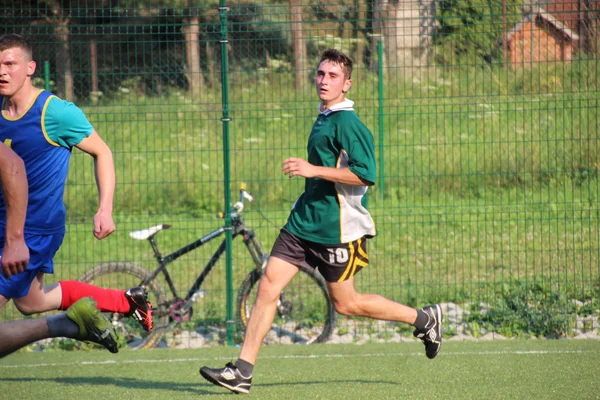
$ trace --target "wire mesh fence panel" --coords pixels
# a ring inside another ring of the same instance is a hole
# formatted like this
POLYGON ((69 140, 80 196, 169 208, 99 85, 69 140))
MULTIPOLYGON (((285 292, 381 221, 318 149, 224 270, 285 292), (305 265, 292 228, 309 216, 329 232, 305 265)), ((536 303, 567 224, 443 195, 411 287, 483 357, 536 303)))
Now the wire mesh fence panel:
MULTIPOLYGON (((415 308, 439 302, 445 314, 444 337, 597 337, 600 312, 599 152, 599 3, 592 1, 527 2, 512 0, 490 2, 374 1, 267 0, 214 2, 188 1, 94 2, 3 2, 1 33, 19 33, 31 42, 37 67, 32 79, 36 85, 78 105, 112 150, 118 179, 113 209, 117 231, 100 242, 92 236, 92 219, 99 205, 92 158, 74 149, 65 194, 68 221, 66 239, 55 258, 55 275, 47 276, 44 283, 77 278, 94 265, 109 261, 131 261, 151 271, 157 263, 147 242, 132 240, 128 232, 168 223, 173 227, 155 236, 165 255, 224 225, 214 214, 224 208, 224 190, 230 190, 234 199, 243 181, 256 199, 244 209, 244 218, 267 254, 306 182, 282 174, 282 161, 289 157, 306 158, 307 140, 319 112, 314 76, 322 52, 329 47, 341 50, 353 58, 352 85, 346 96, 374 137, 377 172, 376 184, 368 189, 368 207, 376 223, 377 235, 368 245, 369 264, 354 279, 359 292, 378 294, 415 308), (225 107, 232 121, 221 121, 225 107), (227 144, 224 148, 224 124, 228 124, 227 144)), ((170 347, 225 343, 227 295, 224 258, 210 273, 189 319, 169 325, 161 343, 170 347)), ((411 325, 339 315, 331 342, 390 341, 413 340, 411 325)), ((167 266, 180 295, 184 296, 217 247, 215 240, 167 266)), ((234 291, 254 266, 240 239, 233 242, 234 291)), ((3 310, 3 320, 21 318, 11 304, 3 310)), ((159 276, 163 289, 169 285, 159 276)))

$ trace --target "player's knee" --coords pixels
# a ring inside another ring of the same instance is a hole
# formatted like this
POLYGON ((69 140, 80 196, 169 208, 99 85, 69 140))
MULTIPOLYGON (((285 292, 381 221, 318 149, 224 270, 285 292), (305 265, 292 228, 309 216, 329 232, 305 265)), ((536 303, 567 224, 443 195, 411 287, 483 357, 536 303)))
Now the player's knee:
POLYGON ((15 301, 15 306, 20 313, 25 316, 29 316, 40 312, 36 307, 26 303, 22 303, 18 302, 15 301))
POLYGON ((257 293, 258 298, 265 301, 277 301, 278 298, 281 292, 278 285, 277 285, 265 275, 261 279, 257 293))
POLYGON ((344 302, 338 301, 334 301, 334 306, 336 310, 337 313, 346 316, 357 316, 361 315, 361 313, 360 309, 356 303, 346 301, 344 302))

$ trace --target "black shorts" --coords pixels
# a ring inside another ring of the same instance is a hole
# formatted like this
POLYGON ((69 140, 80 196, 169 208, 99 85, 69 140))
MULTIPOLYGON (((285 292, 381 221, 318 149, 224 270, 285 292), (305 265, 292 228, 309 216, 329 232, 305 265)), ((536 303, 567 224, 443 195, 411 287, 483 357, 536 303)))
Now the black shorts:
POLYGON ((297 237, 285 229, 281 229, 280 233, 273 246, 270 255, 291 263, 298 266, 302 265, 313 268, 317 268, 326 281, 331 282, 342 282, 347 280, 353 278, 355 274, 368 265, 368 257, 366 244, 367 240, 363 238, 347 243, 331 245, 325 245, 305 240, 297 237))

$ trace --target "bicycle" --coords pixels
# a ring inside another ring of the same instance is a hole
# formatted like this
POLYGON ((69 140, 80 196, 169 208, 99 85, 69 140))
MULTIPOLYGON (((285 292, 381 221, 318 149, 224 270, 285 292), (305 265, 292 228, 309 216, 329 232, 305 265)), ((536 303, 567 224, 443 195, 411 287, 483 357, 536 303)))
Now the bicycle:
MULTIPOLYGON (((225 252, 226 248, 226 239, 224 239, 197 277, 184 297, 180 297, 167 266, 182 256, 195 250, 225 233, 227 229, 231 229, 233 239, 241 236, 252 260, 253 268, 244 279, 238 290, 236 305, 237 327, 243 333, 246 327, 260 278, 266 265, 268 255, 264 253, 254 232, 246 226, 241 216, 246 201, 253 201, 252 195, 246 191, 244 184, 240 190, 239 201, 232 206, 231 217, 232 227, 223 226, 165 256, 159 250, 156 239, 158 233, 171 227, 171 225, 163 224, 141 230, 130 232, 130 237, 137 240, 148 240, 158 264, 152 271, 128 261, 104 262, 92 268, 79 277, 80 281, 108 288, 127 288, 138 285, 145 286, 153 307, 154 327, 151 332, 145 332, 137 322, 118 313, 112 313, 110 317, 115 328, 126 341, 129 347, 135 349, 143 349, 155 347, 161 340, 164 334, 170 326, 190 321, 193 315, 193 307, 198 297, 202 295, 202 284, 225 252), (169 288, 167 293, 157 280, 160 273, 169 288)), ((300 266, 300 272, 285 289, 279 297, 275 319, 272 328, 280 337, 285 336, 289 337, 293 343, 303 343, 308 344, 325 342, 330 336, 335 325, 336 315, 324 278, 315 269, 300 266)), ((224 213, 220 212, 219 217, 224 219, 224 213)))

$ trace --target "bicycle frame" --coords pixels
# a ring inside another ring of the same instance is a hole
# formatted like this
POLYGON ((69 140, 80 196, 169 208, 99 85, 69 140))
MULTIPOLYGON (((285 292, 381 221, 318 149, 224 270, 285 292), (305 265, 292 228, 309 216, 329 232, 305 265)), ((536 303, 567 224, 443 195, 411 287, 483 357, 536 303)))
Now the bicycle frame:
MULTIPOLYGON (((171 275, 168 269, 169 264, 229 231, 234 239, 240 235, 250 255, 251 262, 245 254, 238 257, 246 263, 253 262, 250 266, 245 265, 241 274, 245 274, 237 292, 235 325, 242 331, 246 331, 253 304, 260 295, 260 283, 267 265, 268 255, 262 250, 255 232, 247 227, 241 216, 245 200, 252 202, 253 198, 242 186, 239 199, 232 207, 226 217, 227 223, 207 234, 165 255, 160 250, 155 236, 162 230, 170 228, 167 224, 156 225, 149 228, 130 232, 132 239, 149 241, 157 263, 152 270, 128 261, 105 262, 92 267, 80 277, 81 281, 104 287, 125 287, 124 278, 130 288, 132 283, 145 286, 151 303, 155 325, 151 332, 146 334, 137 323, 128 321, 126 315, 114 312, 110 316, 114 327, 120 329, 130 348, 148 348, 156 346, 169 326, 194 321, 194 308, 197 298, 202 296, 202 287, 220 259, 228 248, 229 237, 219 239, 215 249, 211 245, 211 251, 202 253, 210 257, 203 268, 199 263, 193 263, 194 283, 182 282, 171 275), (183 299, 179 294, 177 287, 186 287, 187 293, 183 299), (165 279, 157 279, 160 273, 165 279)), ((280 336, 285 335, 291 337, 294 342, 310 343, 326 341, 335 325, 335 312, 325 280, 317 271, 305 266, 298 266, 301 278, 278 295, 276 314, 271 329, 280 336)), ((220 218, 225 218, 224 213, 219 213, 220 218)), ((181 264, 190 262, 188 257, 181 264)))
MULTIPOLYGON (((147 239, 150 243, 158 263, 157 267, 148 278, 140 284, 145 285, 157 278, 161 271, 175 299, 168 302, 182 300, 179 296, 172 279, 166 266, 182 256, 198 248, 225 233, 228 229, 232 229, 232 241, 239 235, 243 235, 243 241, 247 248, 252 258, 256 268, 265 268, 267 256, 262 250, 253 230, 247 228, 242 220, 240 215, 236 213, 232 213, 232 227, 229 228, 225 226, 221 227, 185 246, 163 257, 158 247, 153 234, 147 239)), ((182 312, 187 312, 191 307, 193 303, 192 299, 194 295, 200 288, 207 277, 226 250, 226 238, 221 243, 208 262, 202 270, 184 298, 185 304, 182 308, 182 312)))

